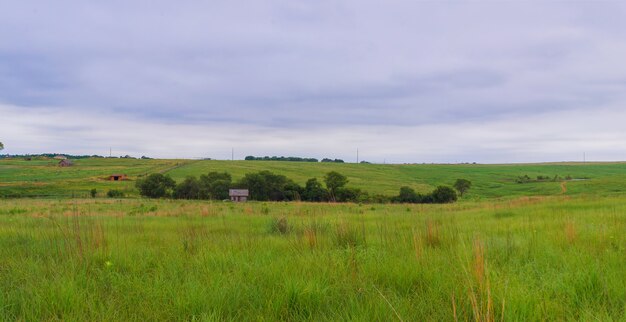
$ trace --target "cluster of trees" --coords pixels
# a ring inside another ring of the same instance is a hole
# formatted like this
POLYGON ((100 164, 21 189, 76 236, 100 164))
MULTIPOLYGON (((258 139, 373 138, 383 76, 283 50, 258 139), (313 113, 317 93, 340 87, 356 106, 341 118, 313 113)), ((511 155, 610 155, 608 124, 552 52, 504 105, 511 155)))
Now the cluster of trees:
MULTIPOLYGON (((98 158, 102 158, 101 156, 95 155, 74 155, 64 154, 48 153, 44 153, 42 154, 12 154, 0 155, 0 158, 36 158, 40 157, 45 158, 52 158, 59 155, 64 156, 69 159, 75 159, 98 158)), ((0 150, 2 150, 1 147, 0 150)))
MULTIPOLYGON (((118 158, 117 156, 110 157, 106 157, 99 155, 74 155, 68 154, 46 153, 40 154, 12 154, 0 155, 0 158, 52 158, 59 155, 64 156, 69 159, 77 159, 98 158, 118 158)), ((152 158, 145 156, 138 158, 133 157, 129 155, 119 156, 122 159, 152 159, 152 158)), ((0 149, 1 151, 4 147, 0 141, 0 149)))
POLYGON ((231 175, 227 173, 212 172, 206 175, 202 175, 199 179, 193 176, 189 176, 185 180, 178 184, 169 176, 158 173, 152 174, 143 179, 137 180, 136 186, 142 196, 153 198, 158 198, 171 197, 177 199, 207 199, 220 200, 229 198, 228 191, 233 185, 231 175))
MULTIPOLYGON (((270 157, 268 156, 260 157, 250 156, 246 156, 244 160, 251 161, 282 161, 305 162, 319 162, 319 160, 315 158, 310 158, 294 157, 274 156, 270 157)), ((344 163, 344 161, 340 159, 333 159, 325 158, 320 161, 325 162, 344 163)))
POLYGON ((531 177, 527 175, 522 175, 524 176, 518 176, 515 181, 516 183, 520 183, 541 182, 554 182, 566 180, 572 180, 572 177, 569 175, 564 178, 563 178, 558 175, 554 175, 553 177, 540 175, 535 178, 537 179, 532 179, 531 177))
MULTIPOLYGON (((382 195, 370 194, 360 189, 345 186, 349 181, 347 177, 335 171, 328 172, 321 181, 316 178, 311 178, 302 186, 283 175, 273 173, 269 171, 262 171, 247 174, 235 183, 228 172, 212 172, 197 178, 191 175, 178 184, 169 176, 158 173, 150 175, 137 181, 136 185, 142 196, 153 198, 200 199, 224 200, 229 198, 229 189, 233 188, 242 189, 248 189, 250 193, 249 199, 260 201, 298 201, 321 202, 370 202, 385 203, 390 202, 413 203, 449 203, 457 200, 457 194, 455 190, 446 186, 437 187, 433 192, 425 195, 419 194, 409 187, 402 187, 398 196, 391 197, 382 195)), ((469 188, 462 190, 458 190, 461 194, 469 188)))
POLYGON ((314 158, 290 157, 286 157, 282 156, 278 157, 276 156, 268 157, 270 156, 260 157, 251 156, 247 156, 246 155, 245 160, 252 161, 283 161, 304 162, 318 162, 318 159, 314 158))
POLYGON ((400 188, 400 192, 398 196, 394 197, 393 201, 400 203, 450 203, 458 200, 456 191, 450 187, 446 186, 439 186, 433 191, 431 193, 425 194, 416 193, 414 189, 405 186, 400 188))
POLYGON ((320 161, 322 162, 327 162, 340 163, 344 163, 344 160, 340 159, 333 159, 325 158, 320 161))
POLYGON ((398 196, 394 198, 393 202, 408 203, 450 203, 455 201, 466 192, 469 190, 472 184, 468 179, 457 179, 454 184, 454 189, 447 186, 439 186, 429 194, 421 194, 414 191, 414 189, 405 186, 401 188, 398 196))
POLYGON ((136 185, 142 196, 153 198, 171 197, 177 199, 206 199, 221 200, 229 198, 229 188, 250 189, 250 200, 267 201, 290 201, 294 200, 311 201, 357 201, 349 196, 358 195, 360 190, 343 187, 348 181, 346 177, 336 172, 329 172, 324 179, 325 186, 315 178, 309 179, 304 188, 283 175, 273 173, 269 171, 261 171, 247 174, 237 182, 233 182, 231 174, 224 172, 212 172, 197 178, 191 175, 178 184, 169 176, 158 173, 150 175, 143 179, 137 181, 136 185))

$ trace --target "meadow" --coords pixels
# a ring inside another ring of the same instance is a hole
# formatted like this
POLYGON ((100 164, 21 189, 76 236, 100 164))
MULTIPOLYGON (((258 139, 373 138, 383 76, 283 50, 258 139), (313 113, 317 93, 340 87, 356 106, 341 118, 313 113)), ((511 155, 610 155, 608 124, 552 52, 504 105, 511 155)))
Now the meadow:
POLYGON ((469 200, 491 200, 497 198, 513 198, 525 196, 572 195, 601 195, 606 196, 619 195, 626 190, 626 163, 573 163, 492 165, 468 164, 433 165, 429 164, 386 165, 380 164, 352 164, 264 161, 169 160, 149 160, 96 158, 76 160, 74 166, 65 168, 57 167, 57 160, 40 160, 26 161, 19 159, 0 159, 0 197, 88 197, 90 189, 97 189, 102 197, 111 189, 123 190, 128 197, 139 197, 134 181, 152 173, 165 173, 179 182, 188 176, 198 176, 214 171, 231 173, 235 182, 246 174, 265 170, 284 175, 303 186, 308 178, 322 179, 327 172, 336 171, 348 177, 348 186, 361 189, 374 194, 396 195, 401 186, 408 186, 421 193, 428 193, 439 185, 452 185, 456 179, 463 178, 472 181, 472 188, 464 199, 469 200), (584 179, 565 182, 565 188, 561 180, 544 182, 516 183, 517 177, 525 175, 534 178, 538 176, 584 179), (106 180, 108 176, 117 173, 129 174, 130 181, 114 182, 106 180))
POLYGON ((144 321, 150 320, 245 321, 303 320, 402 321, 446 320, 505 321, 568 320, 626 321, 626 198, 623 194, 624 164, 468 165, 341 165, 259 162, 94 159, 77 161, 76 167, 60 169, 43 161, 0 160, 1 191, 21 192, 21 198, 0 198, 0 319, 5 320, 101 320, 144 321), (470 192, 457 203, 441 205, 290 203, 253 202, 245 203, 142 199, 133 197, 134 182, 109 182, 100 178, 113 172, 127 172, 136 178, 151 172, 165 172, 178 179, 211 171, 229 171, 236 177, 266 168, 299 181, 334 170, 347 174, 352 185, 374 192, 395 193, 398 184, 426 188, 462 177, 475 182, 470 192), (130 198, 82 198, 81 191, 95 185, 102 191, 111 187, 126 189, 130 198), (590 180, 562 182, 515 183, 516 176, 525 175, 571 176, 590 180), (30 194, 44 197, 24 198, 30 194))

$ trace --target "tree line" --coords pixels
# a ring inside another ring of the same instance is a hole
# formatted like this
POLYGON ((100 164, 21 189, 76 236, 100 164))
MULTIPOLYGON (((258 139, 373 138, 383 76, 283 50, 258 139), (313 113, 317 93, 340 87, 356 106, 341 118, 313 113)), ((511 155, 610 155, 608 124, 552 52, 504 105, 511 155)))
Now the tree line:
MULTIPOLYGON (((117 157, 117 156, 107 157, 100 155, 76 155, 68 154, 46 153, 42 153, 38 154, 8 154, 0 155, 0 159, 3 158, 53 158, 56 156, 63 156, 69 159, 77 159, 100 158, 109 158, 132 159, 153 159, 146 156, 141 156, 140 158, 136 158, 129 155, 121 156, 117 157)), ((2 146, 1 151, 4 147, 0 141, 0 145, 2 146)))
POLYGON ((266 156, 262 157, 250 156, 246 156, 243 160, 250 161, 280 161, 303 162, 325 162, 344 163, 344 161, 340 159, 333 159, 325 158, 320 161, 316 158, 291 157, 279 156, 281 157, 275 156, 266 156))
MULTIPOLYGON (((346 186, 349 181, 347 177, 335 171, 328 172, 321 181, 316 178, 309 178, 303 187, 285 176, 266 170, 247 174, 238 181, 233 181, 232 176, 226 172, 211 172, 200 177, 188 176, 182 182, 176 183, 170 176, 158 173, 152 174, 136 182, 136 186, 142 196, 152 198, 196 199, 205 200, 222 200, 229 199, 229 189, 249 189, 249 199, 259 201, 293 201, 326 202, 404 203, 449 203, 457 200, 457 191, 447 186, 439 186, 429 194, 421 194, 409 187, 401 187, 398 196, 389 196, 369 193, 360 189, 346 186)), ((461 195, 469 186, 461 190, 457 189, 461 195)))
POLYGON ((286 157, 282 156, 279 157, 275 156, 270 157, 268 156, 260 157, 250 156, 246 156, 243 160, 250 161, 281 161, 302 162, 318 162, 319 160, 315 158, 290 157, 286 157))

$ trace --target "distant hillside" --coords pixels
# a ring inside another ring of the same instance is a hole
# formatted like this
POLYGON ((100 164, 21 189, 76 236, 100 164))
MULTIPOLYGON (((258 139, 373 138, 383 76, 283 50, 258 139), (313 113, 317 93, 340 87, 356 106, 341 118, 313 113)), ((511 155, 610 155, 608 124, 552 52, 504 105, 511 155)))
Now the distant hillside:
POLYGON ((84 198, 93 187, 103 194, 110 189, 120 189, 130 196, 138 196, 134 185, 136 180, 147 174, 158 172, 170 174, 177 182, 188 176, 197 176, 213 171, 225 171, 231 173, 236 181, 247 173, 266 170, 285 175, 300 184, 313 177, 322 178, 328 171, 337 171, 349 177, 349 185, 369 192, 391 195, 397 194, 400 186, 409 186, 420 192, 427 193, 438 185, 452 185, 457 178, 472 180, 473 186, 463 199, 468 200, 490 198, 501 198, 567 194, 608 195, 623 194, 626 190, 626 163, 588 163, 584 164, 564 163, 509 165, 397 165, 275 161, 253 162, 248 161, 180 160, 151 160, 108 158, 88 158, 75 160, 73 166, 64 168, 58 167, 58 159, 28 161, 14 158, 0 160, 0 197, 14 196, 63 197, 79 196, 84 198), (130 180, 118 182, 107 181, 108 176, 115 173, 129 174, 130 180), (526 182, 518 183, 521 176, 531 178, 526 182), (562 182, 566 176, 574 180, 562 182), (551 181, 557 175, 557 180, 551 181))

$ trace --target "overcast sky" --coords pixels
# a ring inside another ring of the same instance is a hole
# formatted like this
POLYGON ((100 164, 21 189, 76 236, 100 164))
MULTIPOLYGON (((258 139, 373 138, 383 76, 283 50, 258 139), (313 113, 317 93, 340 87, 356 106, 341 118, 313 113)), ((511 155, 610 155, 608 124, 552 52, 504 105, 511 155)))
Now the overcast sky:
POLYGON ((67 1, 0 1, 0 141, 6 145, 3 153, 63 153, 108 155, 110 147, 115 155, 228 159, 234 147, 236 159, 251 155, 274 155, 341 158, 355 162, 357 147, 362 159, 374 162, 530 162, 582 160, 584 152, 589 160, 626 160, 626 4, 622 1, 442 1, 296 0, 274 1, 67 1))

